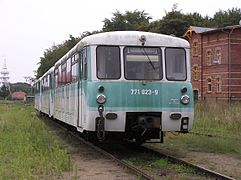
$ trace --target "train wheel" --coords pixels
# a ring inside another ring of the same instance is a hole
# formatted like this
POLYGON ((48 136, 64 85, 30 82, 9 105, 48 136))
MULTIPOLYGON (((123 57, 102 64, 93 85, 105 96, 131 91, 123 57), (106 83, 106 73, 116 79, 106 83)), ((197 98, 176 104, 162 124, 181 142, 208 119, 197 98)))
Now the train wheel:
POLYGON ((97 137, 95 132, 84 131, 84 138, 85 140, 90 142, 94 144, 98 144, 98 142, 97 137))

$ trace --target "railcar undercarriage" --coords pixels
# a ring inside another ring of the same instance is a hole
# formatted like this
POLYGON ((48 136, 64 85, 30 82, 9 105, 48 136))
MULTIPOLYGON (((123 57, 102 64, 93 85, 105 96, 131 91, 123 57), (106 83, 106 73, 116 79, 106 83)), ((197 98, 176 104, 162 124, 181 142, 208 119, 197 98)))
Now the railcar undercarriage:
POLYGON ((126 127, 125 131, 126 131, 125 135, 127 139, 135 139, 136 142, 145 142, 146 140, 155 139, 161 139, 162 142, 162 133, 160 132, 161 120, 161 113, 157 112, 127 112, 126 115, 126 127))
MULTIPOLYGON (((104 127, 105 119, 103 115, 103 106, 100 106, 98 110, 100 116, 96 118, 96 131, 95 136, 96 138, 99 142, 116 140, 121 141, 125 140, 138 143, 139 144, 141 144, 151 139, 160 139, 161 144, 163 141, 163 132, 161 132, 161 113, 157 112, 127 112, 126 115, 126 119, 125 132, 109 132, 105 131, 104 127)), ((92 132, 92 138, 94 132, 92 132)))

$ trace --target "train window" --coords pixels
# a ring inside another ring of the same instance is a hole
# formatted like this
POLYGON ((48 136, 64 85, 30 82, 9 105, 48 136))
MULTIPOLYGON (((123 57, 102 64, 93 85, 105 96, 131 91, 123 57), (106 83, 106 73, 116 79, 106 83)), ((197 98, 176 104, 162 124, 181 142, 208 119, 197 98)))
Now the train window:
POLYGON ((161 51, 159 48, 149 47, 127 47, 124 49, 125 69, 125 78, 129 80, 158 80, 162 79, 163 75, 162 70, 162 60, 161 51))
POLYGON ((58 82, 58 67, 56 67, 54 71, 55 81, 55 85, 57 88, 58 82))
POLYGON ((115 46, 98 46, 97 49, 97 77, 100 79, 119 79, 121 75, 120 66, 120 52, 119 47, 115 46))
POLYGON ((61 67, 61 71, 62 77, 61 79, 63 80, 61 81, 63 85, 66 84, 66 74, 67 64, 68 63, 64 62, 61 67))
POLYGON ((40 87, 39 89, 40 83, 41 82, 37 82, 35 85, 34 93, 39 93, 40 91, 40 87))
POLYGON ((52 89, 53 87, 53 73, 50 73, 49 76, 49 88, 52 89))
POLYGON ((82 75, 81 78, 85 80, 86 80, 88 75, 87 60, 87 48, 84 48, 81 52, 81 63, 82 61, 81 68, 82 75))
POLYGON ((70 58, 65 62, 67 63, 66 74, 66 83, 70 83, 72 78, 71 75, 71 58, 70 58))
POLYGON ((76 82, 79 78, 79 54, 77 53, 73 55, 71 59, 71 71, 70 69, 71 75, 71 82, 76 82))
POLYGON ((39 94, 40 90, 40 80, 37 84, 37 91, 39 94))
POLYGON ((186 80, 187 76, 186 67, 186 61, 185 50, 182 48, 166 48, 165 52, 166 70, 166 78, 171 81, 182 81, 186 80))
POLYGON ((79 62, 74 62, 76 63, 72 64, 72 68, 71 72, 72 76, 72 82, 74 82, 78 80, 79 74, 79 62))
POLYGON ((46 90, 50 89, 49 88, 49 75, 50 77, 49 73, 46 77, 46 90))
POLYGON ((61 70, 61 66, 59 66, 58 69, 58 86, 61 86, 62 82, 61 77, 62 79, 61 74, 62 76, 61 70))

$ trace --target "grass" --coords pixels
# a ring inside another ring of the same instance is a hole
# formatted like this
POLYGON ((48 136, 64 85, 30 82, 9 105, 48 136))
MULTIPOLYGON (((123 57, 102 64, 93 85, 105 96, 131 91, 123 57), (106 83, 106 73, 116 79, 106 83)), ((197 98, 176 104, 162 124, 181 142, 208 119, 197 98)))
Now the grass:
POLYGON ((70 157, 67 153, 54 138, 50 136, 45 125, 36 117, 35 112, 32 106, 24 106, 20 104, 0 104, 0 161, 1 159, 0 168, 0 179, 29 179, 36 178, 59 177, 63 171, 67 171, 71 168, 71 163, 70 157))
POLYGON ((123 160, 127 163, 133 166, 138 167, 152 175, 164 176, 168 179, 173 176, 178 177, 188 177, 194 175, 196 175, 195 171, 191 168, 178 164, 172 163, 167 159, 163 158, 159 158, 155 156, 150 156, 146 154, 144 154, 137 157, 127 157, 123 160))
POLYGON ((216 136, 211 138, 203 136, 198 142, 197 138, 192 135, 187 139, 190 143, 203 150, 208 150, 212 152, 222 153, 227 154, 232 154, 241 158, 241 103, 234 103, 230 105, 226 103, 210 103, 208 104, 196 104, 196 111, 195 116, 194 127, 192 131, 204 134, 210 134, 216 136))
POLYGON ((241 136, 241 104, 239 103, 234 103, 229 106, 227 103, 213 103, 205 104, 197 103, 195 107, 195 118, 193 131, 198 132, 216 135, 218 136, 236 138, 234 137, 240 138, 241 136))
POLYGON ((203 136, 192 134, 175 134, 167 133, 166 135, 164 144, 158 145, 153 145, 155 146, 168 149, 171 153, 171 155, 175 155, 183 157, 190 151, 197 151, 215 153, 227 154, 241 159, 241 103, 234 103, 230 105, 223 103, 209 103, 207 104, 195 104, 195 113, 194 126, 192 132, 209 135, 213 135, 213 137, 203 136))
POLYGON ((170 163, 167 159, 159 159, 155 161, 152 164, 152 166, 159 168, 165 168, 174 170, 178 173, 182 173, 195 174, 195 171, 193 169, 182 165, 170 163))

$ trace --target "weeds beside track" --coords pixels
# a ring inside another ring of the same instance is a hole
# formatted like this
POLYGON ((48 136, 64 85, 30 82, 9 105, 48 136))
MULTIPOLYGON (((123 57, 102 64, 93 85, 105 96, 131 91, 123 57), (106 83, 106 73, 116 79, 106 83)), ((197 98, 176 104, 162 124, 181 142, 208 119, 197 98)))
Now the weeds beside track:
POLYGON ((71 161, 70 157, 67 153, 55 139, 48 133, 47 128, 37 117, 35 114, 35 110, 32 106, 28 106, 21 104, 17 104, 10 103, 6 104, 0 104, 0 157, 1 161, 0 166, 0 179, 23 179, 42 178, 46 179, 49 177, 56 177, 60 176, 63 171, 68 171, 71 167, 71 161))

